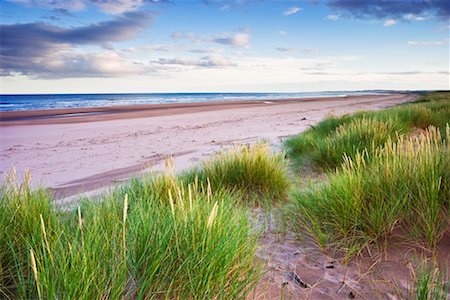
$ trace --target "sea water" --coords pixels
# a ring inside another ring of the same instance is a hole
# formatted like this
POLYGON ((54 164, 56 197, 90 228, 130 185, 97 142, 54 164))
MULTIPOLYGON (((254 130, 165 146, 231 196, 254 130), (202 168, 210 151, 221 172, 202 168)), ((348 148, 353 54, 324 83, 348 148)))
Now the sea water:
POLYGON ((322 92, 275 93, 138 93, 116 94, 47 94, 13 95, 0 95, 0 111, 36 110, 89 107, 97 107, 127 105, 152 104, 180 103, 201 102, 229 101, 252 100, 272 100, 283 99, 333 97, 342 97, 356 95, 387 94, 393 91, 377 90, 375 91, 344 91, 322 92))

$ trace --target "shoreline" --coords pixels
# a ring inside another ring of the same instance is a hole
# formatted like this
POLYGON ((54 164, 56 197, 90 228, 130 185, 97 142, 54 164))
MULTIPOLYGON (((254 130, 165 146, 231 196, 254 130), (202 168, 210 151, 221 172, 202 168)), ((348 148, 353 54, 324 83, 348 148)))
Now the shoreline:
POLYGON ((133 176, 139 176, 148 172, 164 170, 164 160, 169 157, 175 158, 175 172, 195 166, 220 151, 234 144, 252 144, 265 139, 274 149, 279 148, 285 138, 300 133, 320 121, 329 114, 341 115, 359 110, 376 110, 417 99, 417 94, 397 94, 378 96, 348 97, 292 100, 227 102, 152 105, 128 107, 128 109, 101 108, 105 114, 79 115, 68 117, 67 113, 93 112, 93 109, 59 110, 46 111, 46 116, 42 115, 42 111, 27 112, 31 120, 16 120, 27 116, 22 113, 8 114, 11 119, 15 114, 15 120, 4 121, 2 112, 0 124, 2 142, 0 146, 0 172, 6 175, 11 165, 15 167, 20 179, 27 168, 31 169, 32 185, 48 187, 57 200, 105 188, 127 180, 133 176), (51 117, 62 113, 63 117, 51 117))
MULTIPOLYGON (((123 119, 153 117, 180 114, 203 112, 228 109, 247 108, 270 105, 279 105, 317 101, 336 101, 340 99, 362 99, 367 100, 381 96, 380 95, 372 95, 353 96, 335 97, 319 97, 276 99, 252 100, 226 101, 192 102, 178 103, 152 104, 128 105, 105 106, 99 107, 64 108, 58 109, 32 110, 6 111, 0 112, 0 127, 6 126, 48 124, 63 124, 93 122, 123 119)), ((404 95, 408 94, 387 94, 382 96, 404 95)))

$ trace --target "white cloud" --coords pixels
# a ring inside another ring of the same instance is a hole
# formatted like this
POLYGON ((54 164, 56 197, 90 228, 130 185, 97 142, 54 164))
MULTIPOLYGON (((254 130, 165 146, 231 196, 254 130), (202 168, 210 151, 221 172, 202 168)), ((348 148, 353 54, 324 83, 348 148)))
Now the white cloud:
POLYGON ((277 34, 281 36, 287 35, 288 34, 287 31, 281 30, 276 32, 278 33, 277 34))
POLYGON ((151 71, 148 64, 147 65, 141 62, 129 60, 115 51, 104 51, 90 54, 73 52, 59 53, 50 57, 41 60, 41 64, 45 65, 45 70, 41 70, 39 74, 34 75, 30 74, 31 77, 36 78, 58 79, 62 78, 105 77, 120 77, 141 74, 147 74, 151 71))
POLYGON ((384 21, 383 26, 385 27, 389 27, 397 24, 397 21, 393 19, 388 19, 384 21))
POLYGON ((328 15, 325 19, 329 20, 336 21, 339 19, 339 15, 338 15, 330 14, 332 15, 328 15))
MULTIPOLYGON (((116 88, 113 92, 157 92, 202 91, 206 92, 219 91, 227 92, 270 91, 283 91, 288 92, 329 90, 380 89, 448 89, 448 72, 441 68, 433 69, 420 68, 416 70, 403 72, 402 68, 392 69, 388 66, 383 73, 368 69, 363 72, 354 69, 346 62, 361 59, 361 57, 343 56, 325 56, 305 58, 254 56, 237 56, 228 57, 237 67, 204 67, 186 65, 189 61, 177 60, 185 65, 166 65, 154 63, 149 66, 134 65, 141 71, 139 73, 127 74, 133 79, 125 80, 122 75, 115 78, 72 78, 53 80, 30 79, 29 77, 4 77, 5 87, 4 93, 23 93, 26 86, 26 92, 50 92, 55 93, 84 91, 93 93, 110 92, 112 86, 116 88)), ((202 58, 191 58, 194 65, 202 58)), ((111 57, 105 56, 102 60, 111 60, 111 57)), ((108 68, 115 69, 114 64, 108 68)), ((121 66, 126 69, 127 65, 121 66)))
POLYGON ((171 33, 171 38, 175 40, 187 39, 193 42, 199 41, 201 39, 195 33, 191 32, 185 32, 177 31, 171 33))
POLYGON ((407 44, 410 45, 442 45, 448 40, 443 40, 439 41, 408 41, 407 44))
POLYGON ((420 16, 413 14, 409 13, 411 14, 405 14, 403 17, 403 19, 410 21, 423 21, 428 19, 428 17, 420 16))
POLYGON ((193 43, 213 43, 231 46, 244 48, 249 46, 251 37, 248 28, 244 28, 236 32, 226 32, 208 36, 199 36, 192 32, 173 32, 171 35, 172 39, 179 40, 186 39, 193 43))
POLYGON ((200 67, 209 68, 228 67, 237 65, 232 63, 229 59, 217 54, 213 54, 199 58, 184 57, 168 58, 170 59, 165 58, 161 58, 156 61, 153 61, 153 63, 161 65, 172 65, 185 66, 200 67))
POLYGON ((157 44, 156 44, 152 45, 147 45, 132 47, 124 48, 120 49, 120 52, 128 54, 128 53, 135 54, 141 53, 156 52, 179 52, 184 51, 188 49, 186 46, 180 45, 157 44))
POLYGON ((247 33, 241 32, 237 32, 239 33, 228 34, 224 34, 223 36, 215 38, 212 40, 216 43, 234 46, 237 47, 246 47, 249 45, 250 41, 250 35, 247 33))
POLYGON ((277 47, 276 50, 280 52, 295 52, 296 50, 295 48, 281 47, 277 47))
POLYGON ((309 54, 317 55, 320 54, 320 50, 319 49, 311 48, 304 48, 306 49, 302 49, 302 53, 309 54))
POLYGON ((139 8, 140 6, 144 4, 144 0, 119 0, 117 1, 92 1, 95 5, 99 6, 102 11, 113 14, 119 14, 139 8))
POLYGON ((286 16, 295 14, 300 11, 302 10, 302 8, 294 6, 295 7, 291 7, 286 10, 283 14, 286 16))
POLYGON ((58 9, 71 10, 82 10, 91 5, 97 6, 104 12, 112 14, 120 14, 129 11, 135 10, 142 6, 147 2, 158 2, 158 0, 153 0, 149 1, 143 0, 114 0, 112 1, 104 0, 41 0, 11 0, 14 2, 27 6, 45 7, 58 9))

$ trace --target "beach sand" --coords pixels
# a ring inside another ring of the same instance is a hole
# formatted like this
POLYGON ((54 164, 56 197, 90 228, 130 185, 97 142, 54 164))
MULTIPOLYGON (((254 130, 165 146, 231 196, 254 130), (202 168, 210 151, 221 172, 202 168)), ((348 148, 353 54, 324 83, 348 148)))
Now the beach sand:
MULTIPOLYGON (((288 231, 283 231, 276 219, 272 218, 268 221, 265 213, 261 211, 256 211, 252 220, 259 218, 259 223, 266 224, 267 229, 260 239, 257 255, 267 267, 267 271, 254 292, 249 299, 315 299, 319 300, 330 299, 414 299, 410 293, 418 269, 424 260, 431 264, 430 253, 408 241, 393 234, 386 249, 379 249, 376 245, 372 245, 370 252, 365 250, 359 255, 346 262, 342 254, 336 253, 327 253, 306 236, 299 237, 288 231)), ((450 259, 450 236, 448 231, 439 244, 436 254, 436 259, 448 277, 450 259)))
POLYGON ((168 104, 32 111, 2 112, 0 116, 1 161, 0 170, 4 175, 13 165, 20 177, 28 167, 31 172, 33 185, 41 185, 50 188, 58 199, 106 187, 147 171, 163 169, 165 158, 174 156, 177 170, 188 168, 197 164, 214 153, 235 143, 254 143, 264 139, 278 148, 284 138, 301 132, 318 122, 329 114, 342 114, 360 110, 379 109, 415 99, 415 94, 395 94, 394 95, 304 99, 173 104, 168 104))

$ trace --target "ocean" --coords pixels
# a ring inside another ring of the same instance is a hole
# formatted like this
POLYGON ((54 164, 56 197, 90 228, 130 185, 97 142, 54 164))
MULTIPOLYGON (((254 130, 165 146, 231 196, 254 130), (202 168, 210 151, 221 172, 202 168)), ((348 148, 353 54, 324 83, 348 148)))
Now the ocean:
POLYGON ((75 108, 86 107, 98 107, 122 105, 153 104, 176 103, 203 102, 226 101, 253 100, 268 100, 319 97, 341 97, 355 95, 382 94, 392 93, 393 91, 378 90, 374 91, 349 91, 315 92, 283 93, 140 93, 118 94, 44 94, 22 95, 0 95, 0 111, 42 110, 49 109, 75 108))

